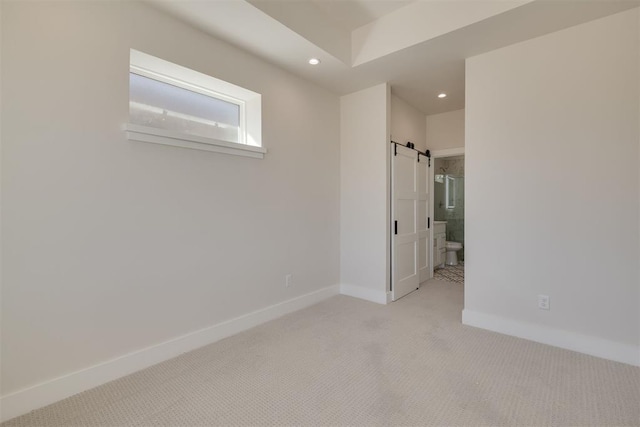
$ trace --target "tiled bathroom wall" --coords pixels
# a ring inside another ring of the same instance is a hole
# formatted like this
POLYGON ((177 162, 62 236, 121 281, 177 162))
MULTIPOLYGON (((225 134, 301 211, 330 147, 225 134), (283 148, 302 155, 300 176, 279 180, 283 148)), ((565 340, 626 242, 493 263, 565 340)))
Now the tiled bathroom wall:
POLYGON ((447 221, 447 240, 463 243, 463 249, 457 253, 460 261, 464 261, 464 156, 459 156, 448 158, 437 158, 434 162, 434 173, 438 179, 438 175, 454 177, 455 197, 454 209, 446 209, 445 198, 445 184, 437 179, 434 185, 434 220, 441 221, 447 221))

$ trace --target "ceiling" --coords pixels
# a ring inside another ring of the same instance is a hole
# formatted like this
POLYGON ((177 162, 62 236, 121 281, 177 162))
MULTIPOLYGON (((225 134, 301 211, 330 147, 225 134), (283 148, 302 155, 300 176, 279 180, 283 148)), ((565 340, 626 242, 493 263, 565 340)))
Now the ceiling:
POLYGON ((396 10, 409 4, 417 0, 308 0, 313 5, 326 14, 328 18, 347 31, 352 31, 396 10))
POLYGON ((151 4, 203 31, 237 46, 340 95, 346 94, 388 81, 393 93, 428 115, 464 108, 464 60, 469 57, 638 6, 640 0, 146 0, 151 4), (322 62, 316 66, 308 65, 307 60, 312 57, 318 57, 322 62), (449 95, 442 100, 436 96, 444 91, 449 95))

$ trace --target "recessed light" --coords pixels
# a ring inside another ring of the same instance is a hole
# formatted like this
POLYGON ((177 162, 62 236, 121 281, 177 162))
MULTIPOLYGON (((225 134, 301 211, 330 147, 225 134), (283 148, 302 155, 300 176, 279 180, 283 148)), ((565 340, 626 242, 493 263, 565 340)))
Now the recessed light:
POLYGON ((440 93, 438 96, 438 98, 443 98, 447 97, 447 94, 445 93, 440 93))
POLYGON ((308 60, 308 63, 312 65, 316 65, 320 64, 321 61, 319 59, 315 58, 312 58, 308 60))

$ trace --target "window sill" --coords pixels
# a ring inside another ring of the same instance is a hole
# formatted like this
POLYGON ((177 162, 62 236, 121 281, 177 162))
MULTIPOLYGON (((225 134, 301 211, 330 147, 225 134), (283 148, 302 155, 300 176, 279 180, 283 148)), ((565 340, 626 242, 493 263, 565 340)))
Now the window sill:
POLYGON ((264 148, 229 142, 171 131, 144 126, 127 123, 124 127, 126 133, 127 139, 138 141, 201 150, 241 156, 255 158, 263 159, 267 150, 264 148))

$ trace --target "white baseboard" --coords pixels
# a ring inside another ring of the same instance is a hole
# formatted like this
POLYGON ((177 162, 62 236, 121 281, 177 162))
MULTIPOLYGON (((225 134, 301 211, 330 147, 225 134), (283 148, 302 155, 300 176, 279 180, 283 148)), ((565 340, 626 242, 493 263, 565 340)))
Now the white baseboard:
POLYGON ((42 383, 13 393, 0 398, 0 422, 19 416, 86 390, 90 389, 190 351, 238 333, 258 325, 314 304, 335 295, 339 295, 340 285, 334 285, 247 314, 131 353, 42 383))
POLYGON ((465 309, 462 313, 462 323, 468 325, 549 345, 582 353, 635 366, 640 366, 640 347, 608 340, 596 337, 548 327, 531 323, 517 321, 510 319, 465 309))
POLYGON ((378 291, 366 288, 359 286, 348 284, 340 284, 340 294, 346 295, 373 302, 380 304, 387 304, 389 301, 386 291, 378 291))

